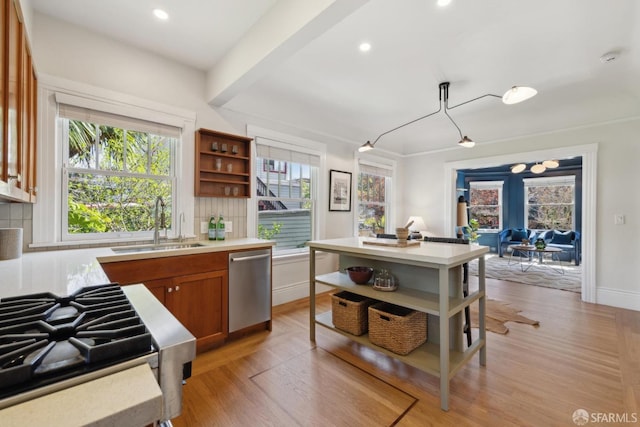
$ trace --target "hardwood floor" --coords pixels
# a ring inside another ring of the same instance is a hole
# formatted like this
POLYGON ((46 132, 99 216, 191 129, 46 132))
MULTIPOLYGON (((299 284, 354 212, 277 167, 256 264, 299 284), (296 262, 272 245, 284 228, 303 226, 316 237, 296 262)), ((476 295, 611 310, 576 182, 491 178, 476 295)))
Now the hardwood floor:
MULTIPOLYGON (((477 355, 452 378, 450 388, 450 411, 440 410, 438 379, 318 326, 316 345, 309 341, 308 299, 274 307, 273 331, 250 336, 198 356, 194 363, 192 376, 184 387, 183 415, 173 420, 174 426, 391 426, 573 426, 572 414, 578 409, 585 409, 592 417, 588 425, 636 425, 622 421, 640 420, 640 312, 580 302, 580 294, 508 282, 487 279, 488 297, 512 304, 525 316, 540 321, 539 327, 508 322, 509 332, 506 336, 487 332, 487 367, 480 367, 477 355), (617 422, 594 423, 598 413, 615 415, 617 422)), ((318 297, 318 310, 330 310, 330 297, 326 294, 318 297)))

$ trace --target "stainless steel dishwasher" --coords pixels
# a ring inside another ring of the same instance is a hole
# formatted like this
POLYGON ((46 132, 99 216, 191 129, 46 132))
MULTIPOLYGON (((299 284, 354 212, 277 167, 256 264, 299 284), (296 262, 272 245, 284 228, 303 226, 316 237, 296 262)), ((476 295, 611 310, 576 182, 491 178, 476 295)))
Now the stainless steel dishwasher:
POLYGON ((229 332, 233 332, 256 324, 270 320, 271 314, 271 249, 262 249, 249 251, 229 253, 229 332))

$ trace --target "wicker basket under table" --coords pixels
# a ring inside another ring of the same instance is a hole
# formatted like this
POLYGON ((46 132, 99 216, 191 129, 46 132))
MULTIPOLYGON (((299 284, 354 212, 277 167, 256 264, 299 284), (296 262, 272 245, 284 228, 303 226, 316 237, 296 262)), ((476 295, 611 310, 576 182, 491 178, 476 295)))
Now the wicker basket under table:
POLYGON ((372 304, 378 301, 362 296, 345 291, 334 293, 331 297, 332 301, 332 319, 334 327, 357 336, 361 335, 367 332, 368 326, 368 315, 367 308, 372 304))
POLYGON ((368 308, 369 331, 369 340, 374 344, 401 355, 406 355, 427 341, 427 315, 426 313, 413 310, 388 303, 381 302, 373 305, 368 308))

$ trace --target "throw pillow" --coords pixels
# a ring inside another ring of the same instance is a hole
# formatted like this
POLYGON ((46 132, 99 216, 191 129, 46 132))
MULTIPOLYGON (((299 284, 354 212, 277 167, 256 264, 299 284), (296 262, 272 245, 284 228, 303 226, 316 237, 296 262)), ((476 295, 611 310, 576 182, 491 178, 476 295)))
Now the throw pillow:
POLYGON ((554 230, 553 236, 551 242, 553 244, 555 244, 570 245, 573 236, 573 232, 572 231, 560 232, 556 230, 554 230))
POLYGON ((526 230, 522 229, 515 229, 513 230, 512 231, 511 240, 520 242, 524 239, 528 239, 528 234, 526 230))

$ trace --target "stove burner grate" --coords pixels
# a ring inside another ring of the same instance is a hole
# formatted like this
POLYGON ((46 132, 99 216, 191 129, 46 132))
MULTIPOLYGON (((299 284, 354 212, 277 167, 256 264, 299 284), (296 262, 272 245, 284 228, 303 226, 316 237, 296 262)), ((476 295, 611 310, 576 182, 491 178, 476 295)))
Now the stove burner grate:
POLYGON ((88 372, 153 352, 152 336, 117 283, 81 289, 69 297, 58 297, 49 293, 44 293, 8 298, 0 300, 0 398, 37 387, 42 383, 51 383, 78 373, 88 372))

